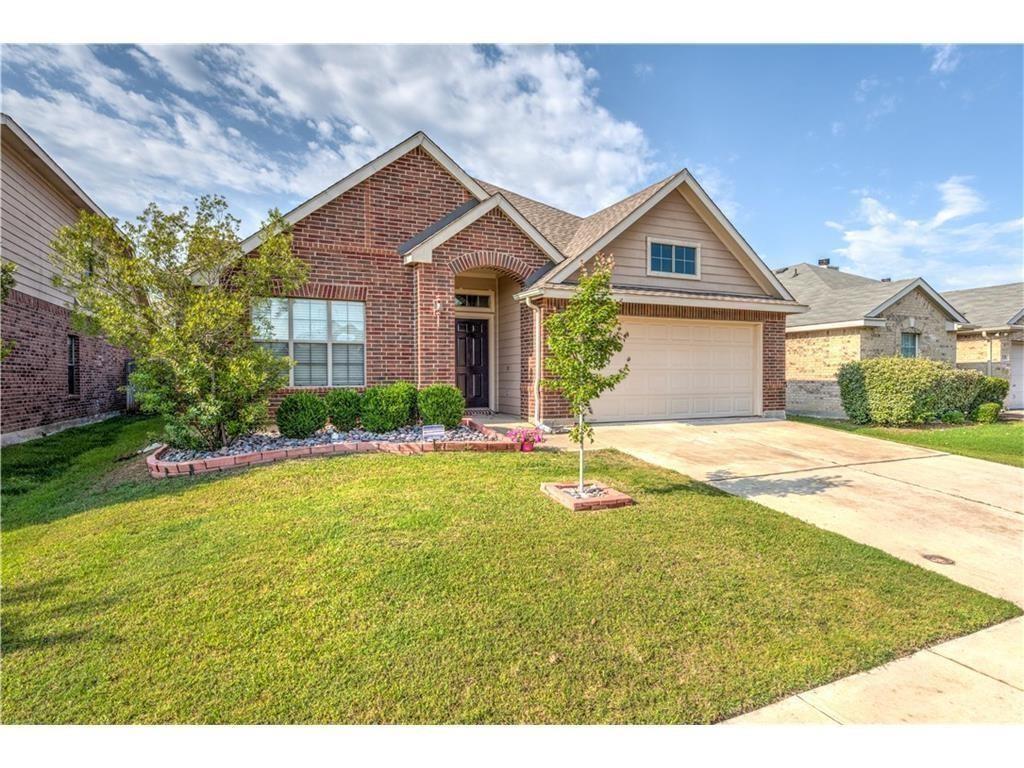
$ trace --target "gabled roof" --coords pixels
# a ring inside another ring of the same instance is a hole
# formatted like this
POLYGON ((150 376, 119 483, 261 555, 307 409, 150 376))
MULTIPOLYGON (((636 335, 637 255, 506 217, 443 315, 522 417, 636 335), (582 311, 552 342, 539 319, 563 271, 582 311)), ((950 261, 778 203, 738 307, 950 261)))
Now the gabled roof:
POLYGON ((89 210, 101 216, 107 216, 104 212, 55 161, 32 138, 15 120, 5 113, 0 113, 0 128, 4 142, 8 141, 23 154, 35 170, 66 195, 81 208, 89 210))
POLYGON ((575 215, 484 181, 477 180, 490 194, 501 194, 527 218, 544 236, 550 242, 564 254, 568 245, 583 219, 575 215))
POLYGON ((794 330, 816 326, 825 326, 834 328, 876 324, 881 321, 881 312, 916 289, 920 289, 945 311, 952 322, 967 323, 967 319, 922 278, 912 278, 895 281, 882 281, 842 272, 837 269, 802 263, 777 271, 778 276, 798 301, 809 306, 809 310, 801 315, 787 317, 787 329, 794 330))
MULTIPOLYGON (((423 132, 419 131, 405 140, 285 214, 285 220, 294 224, 351 189, 377 172, 418 147, 427 153, 456 179, 479 201, 483 201, 490 197, 489 193, 460 167, 423 132)), ((256 232, 242 242, 242 253, 248 253, 260 244, 260 232, 256 232)))
POLYGON ((967 318, 970 323, 983 329, 1004 327, 1024 323, 1024 282, 944 292, 943 296, 961 311, 967 318))

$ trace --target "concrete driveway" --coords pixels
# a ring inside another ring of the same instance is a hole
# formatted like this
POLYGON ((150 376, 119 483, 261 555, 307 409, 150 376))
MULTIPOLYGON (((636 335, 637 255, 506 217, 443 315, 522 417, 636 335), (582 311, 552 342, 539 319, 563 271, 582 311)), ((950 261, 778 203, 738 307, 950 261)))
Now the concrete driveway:
MULTIPOLYGON (((669 468, 882 550, 990 594, 1024 605, 1024 470, 1007 466, 789 421, 732 419, 694 422, 674 422, 597 426, 595 447, 612 447, 661 467, 669 468), (927 559, 926 554, 955 561, 947 565, 927 559)), ((557 435, 556 445, 565 438, 557 435)))

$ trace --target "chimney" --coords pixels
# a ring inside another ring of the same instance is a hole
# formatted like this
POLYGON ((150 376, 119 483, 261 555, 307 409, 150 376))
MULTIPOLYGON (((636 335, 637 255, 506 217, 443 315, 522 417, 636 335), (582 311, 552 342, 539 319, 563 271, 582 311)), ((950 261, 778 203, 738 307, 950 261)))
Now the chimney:
POLYGON ((880 279, 880 282, 885 283, 891 283, 892 279, 891 277, 885 277, 880 279))
POLYGON ((830 258, 819 258, 817 264, 821 267, 828 267, 830 264, 830 258))

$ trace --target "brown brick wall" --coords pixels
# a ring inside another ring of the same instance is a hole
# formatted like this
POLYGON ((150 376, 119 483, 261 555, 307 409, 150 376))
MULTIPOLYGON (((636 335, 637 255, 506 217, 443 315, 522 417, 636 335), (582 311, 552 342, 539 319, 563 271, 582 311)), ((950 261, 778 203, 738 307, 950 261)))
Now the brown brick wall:
POLYGON ((111 346, 101 339, 78 334, 79 338, 79 395, 69 395, 67 389, 67 337, 70 332, 70 313, 64 308, 13 289, 2 309, 0 332, 5 342, 15 342, 13 350, 0 366, 0 428, 6 433, 123 410, 126 396, 118 388, 123 386, 127 353, 111 346))

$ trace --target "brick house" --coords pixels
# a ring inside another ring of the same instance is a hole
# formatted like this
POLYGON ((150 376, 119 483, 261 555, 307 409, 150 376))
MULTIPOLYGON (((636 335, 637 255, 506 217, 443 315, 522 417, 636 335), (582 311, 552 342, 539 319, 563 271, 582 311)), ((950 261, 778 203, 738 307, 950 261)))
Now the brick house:
POLYGON ((898 280, 877 280, 842 272, 823 258, 817 265, 803 263, 777 270, 776 274, 798 300, 809 307, 806 313, 788 318, 786 328, 786 371, 788 408, 793 413, 833 417, 844 417, 836 376, 839 367, 846 362, 873 357, 891 356, 924 357, 953 364, 956 360, 956 327, 967 322, 961 313, 921 278, 898 280))
MULTIPOLYGON (((589 217, 579 217, 471 177, 422 132, 416 134, 286 214, 294 229, 293 251, 309 266, 309 282, 298 295, 270 298, 259 311, 268 312, 271 330, 262 342, 275 352, 295 359, 288 389, 368 386, 403 379, 421 386, 441 382, 460 386, 470 408, 510 414, 538 423, 567 417, 565 403, 539 385, 544 356, 543 321, 571 296, 580 268, 600 252, 615 257, 613 287, 629 337, 622 357, 630 357, 630 377, 594 405, 598 421, 785 414, 785 317, 803 310, 685 169, 589 217)), ((258 232, 242 243, 246 253, 259 248, 258 232)))
POLYGON ((69 325, 71 296, 52 286, 53 269, 49 258, 50 244, 60 227, 75 222, 82 210, 102 214, 101 210, 10 116, 0 114, 0 169, 3 185, 0 191, 0 257, 16 265, 15 286, 1 308, 0 334, 5 342, 13 342, 14 348, 0 366, 0 442, 8 444, 122 412, 125 406, 126 354, 98 338, 78 335, 69 325))
POLYGON ((1024 282, 1007 284, 946 292, 942 295, 966 316, 971 325, 957 330, 956 361, 958 366, 976 369, 988 375, 1006 378, 1011 384, 1005 403, 1007 408, 1024 409, 1024 282))

